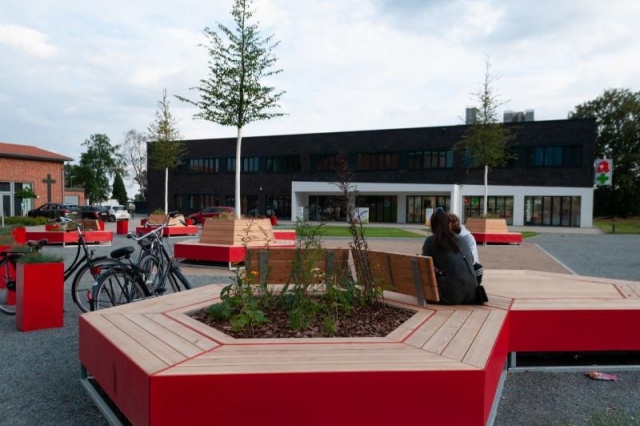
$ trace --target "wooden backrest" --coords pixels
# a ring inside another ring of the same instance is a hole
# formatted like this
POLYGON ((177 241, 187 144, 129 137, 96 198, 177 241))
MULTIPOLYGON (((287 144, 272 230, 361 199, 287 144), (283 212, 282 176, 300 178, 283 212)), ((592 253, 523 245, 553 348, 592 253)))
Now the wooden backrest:
POLYGON ((440 302, 439 293, 432 258, 427 256, 416 256, 394 253, 371 251, 364 252, 364 259, 358 260, 358 253, 353 251, 354 264, 358 280, 365 277, 370 273, 376 285, 388 290, 416 297, 420 300, 423 299, 429 302, 440 302))
POLYGON ((200 236, 200 243, 205 244, 215 244, 239 246, 254 247, 266 247, 275 240, 271 223, 269 219, 242 219, 238 220, 230 219, 208 218, 204 222, 202 232, 200 236))
POLYGON ((251 277, 253 283, 258 283, 264 279, 269 284, 284 284, 289 283, 294 284, 302 282, 319 284, 326 283, 328 277, 338 277, 350 278, 350 269, 348 263, 349 250, 343 249, 321 249, 317 251, 304 253, 300 250, 295 248, 267 248, 263 249, 248 249, 245 261, 246 274, 251 277))

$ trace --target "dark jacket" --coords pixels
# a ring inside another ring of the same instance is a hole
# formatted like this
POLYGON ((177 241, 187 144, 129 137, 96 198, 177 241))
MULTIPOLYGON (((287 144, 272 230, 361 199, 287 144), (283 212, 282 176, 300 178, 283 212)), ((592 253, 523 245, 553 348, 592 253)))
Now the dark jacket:
POLYGON ((458 235, 455 236, 460 252, 445 251, 435 246, 435 239, 432 235, 426 239, 422 249, 422 255, 432 257, 435 268, 440 271, 440 274, 436 274, 438 281, 438 286, 440 297, 440 303, 449 305, 458 304, 476 304, 476 290, 477 282, 473 267, 473 256, 470 249, 464 239, 458 235))

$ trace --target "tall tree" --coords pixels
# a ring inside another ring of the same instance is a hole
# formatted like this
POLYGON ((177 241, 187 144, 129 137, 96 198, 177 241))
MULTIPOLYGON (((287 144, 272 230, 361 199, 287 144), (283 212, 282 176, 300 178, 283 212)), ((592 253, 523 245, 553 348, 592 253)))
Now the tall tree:
POLYGON ((111 145, 110 140, 105 134, 93 134, 81 145, 87 148, 87 152, 82 152, 78 168, 74 169, 74 173, 77 172, 79 180, 85 183, 85 197, 93 203, 98 203, 108 200, 110 190, 109 179, 117 173, 124 175, 125 173, 118 145, 111 145))
POLYGON ((272 41, 273 35, 261 39, 257 24, 248 23, 253 15, 252 0, 235 0, 231 12, 236 27, 231 29, 217 22, 217 31, 207 27, 204 32, 210 42, 207 48, 209 55, 209 74, 207 79, 200 80, 200 86, 189 89, 199 91, 200 101, 194 101, 180 96, 176 97, 199 108, 200 112, 194 115, 194 119, 203 119, 225 126, 235 126, 237 131, 235 178, 235 210, 237 219, 241 217, 240 188, 242 128, 251 122, 269 119, 283 115, 273 110, 279 107, 278 101, 284 92, 276 92, 275 88, 264 85, 261 81, 266 77, 270 77, 283 71, 271 69, 277 60, 271 51, 280 43, 272 41))
POLYGON ((456 144, 455 149, 465 151, 470 167, 484 167, 484 198, 483 215, 487 215, 488 189, 488 175, 490 168, 502 166, 515 155, 508 150, 509 143, 513 140, 513 136, 502 124, 499 119, 498 108, 507 102, 500 101, 493 84, 500 78, 490 72, 491 65, 489 57, 485 60, 486 68, 482 88, 473 95, 477 103, 475 107, 475 120, 466 132, 460 142, 456 144))
POLYGON ((122 155, 126 165, 132 172, 132 177, 135 183, 139 186, 140 194, 140 199, 145 200, 146 185, 147 149, 147 135, 132 129, 125 133, 125 138, 121 148, 122 155))
POLYGON ((595 191, 594 214, 598 216, 624 216, 640 214, 640 154, 640 92, 632 92, 627 89, 608 89, 598 98, 576 106, 571 118, 595 118, 598 128, 596 143, 596 158, 607 158, 613 160, 613 171, 612 186, 600 186, 595 191))
POLYGON ((148 126, 148 138, 151 143, 150 145, 149 156, 153 168, 164 170, 165 176, 164 213, 168 214, 168 175, 169 169, 175 168, 181 163, 181 159, 186 153, 186 149, 184 145, 181 141, 181 135, 176 126, 176 122, 170 111, 170 104, 167 98, 166 89, 163 89, 162 98, 158 103, 158 109, 155 115, 155 121, 148 126))
POLYGON ((114 178, 112 190, 112 198, 118 200, 118 203, 122 205, 127 205, 128 198, 124 182, 120 173, 116 173, 114 178))

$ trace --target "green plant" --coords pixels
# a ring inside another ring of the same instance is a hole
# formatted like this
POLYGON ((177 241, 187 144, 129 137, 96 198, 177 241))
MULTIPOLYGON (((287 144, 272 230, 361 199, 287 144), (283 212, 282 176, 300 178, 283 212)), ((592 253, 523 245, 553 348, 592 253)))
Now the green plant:
POLYGON ((51 254, 47 254, 39 252, 29 253, 25 255, 18 258, 17 262, 26 264, 45 263, 56 263, 63 262, 64 258, 61 256, 51 254))
POLYGON ((152 213, 153 214, 165 214, 165 213, 164 209, 160 208, 155 208, 152 213))

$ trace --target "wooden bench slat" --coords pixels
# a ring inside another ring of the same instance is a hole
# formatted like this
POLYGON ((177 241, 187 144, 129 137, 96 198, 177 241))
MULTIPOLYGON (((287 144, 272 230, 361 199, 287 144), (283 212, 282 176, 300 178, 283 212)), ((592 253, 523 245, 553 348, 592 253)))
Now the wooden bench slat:
POLYGON ((175 349, 169 346, 154 335, 144 329, 124 315, 105 315, 105 318, 127 335, 168 365, 172 365, 185 360, 185 356, 175 349))
POLYGON ((490 310, 487 318, 482 327, 478 332, 476 337, 471 344, 469 349, 462 361, 467 364, 480 368, 485 368, 488 359, 498 337, 507 316, 507 311, 499 310, 490 310))
POLYGON ((430 316, 428 322, 424 325, 407 339, 404 342, 415 347, 423 348, 426 344, 450 318, 454 311, 452 310, 439 310, 430 316))
POLYGON ((459 361, 463 359, 469 350, 470 346, 474 342, 483 326, 489 314, 489 310, 485 310, 473 309, 471 314, 460 328, 442 353, 443 356, 459 361))
POLYGON ((129 354, 132 360, 144 371, 148 374, 167 368, 170 364, 163 360, 148 348, 139 342, 137 338, 131 335, 131 331, 124 331, 105 316, 99 315, 92 316, 87 314, 85 317, 86 321, 98 330, 100 334, 110 341, 113 345, 123 352, 129 354))
POLYGON ((458 332, 460 328, 466 321, 473 311, 469 310, 455 310, 452 314, 432 337, 426 343, 422 348, 427 351, 441 355, 448 345, 458 332))
POLYGON ((180 336, 183 339, 197 347, 203 350, 210 350, 219 346, 219 344, 210 339, 205 337, 200 333, 198 333, 191 329, 185 327, 181 324, 162 314, 146 314, 146 316, 161 326, 173 333, 180 336))

